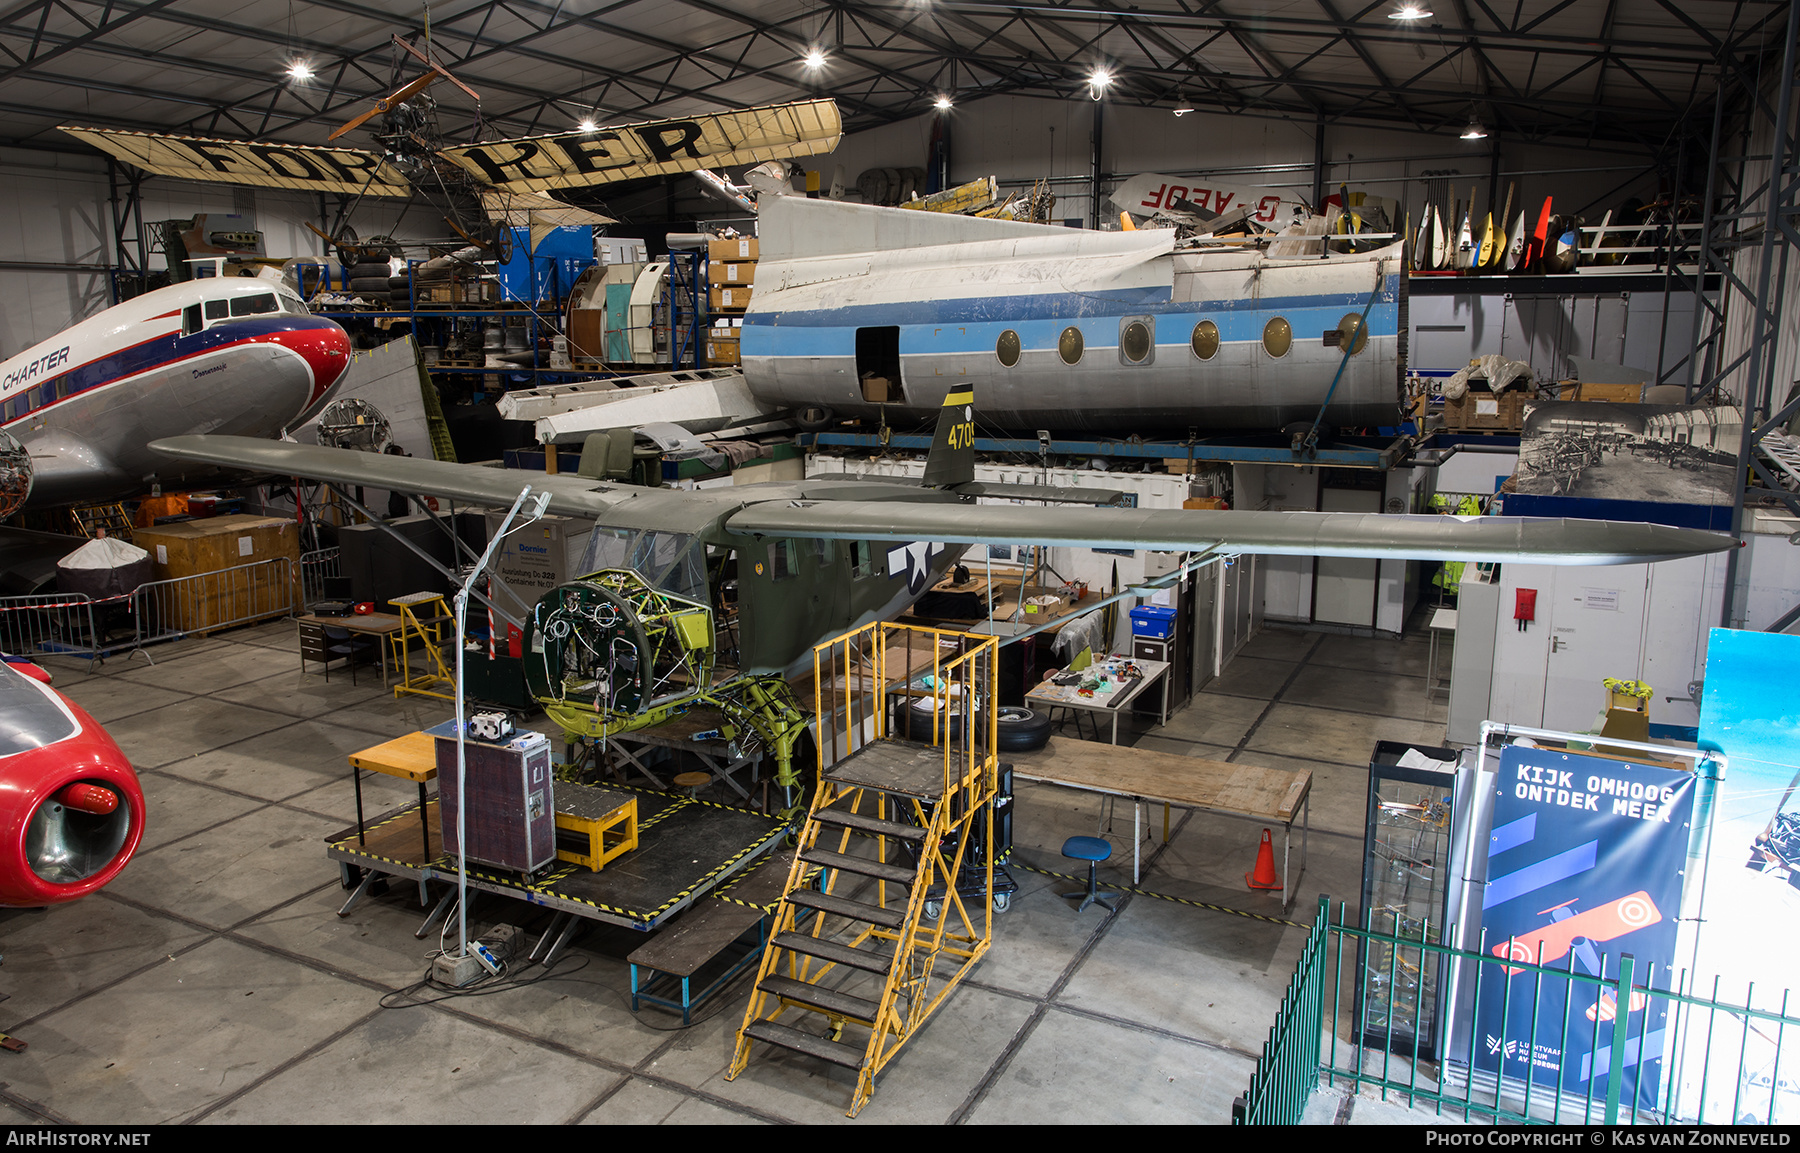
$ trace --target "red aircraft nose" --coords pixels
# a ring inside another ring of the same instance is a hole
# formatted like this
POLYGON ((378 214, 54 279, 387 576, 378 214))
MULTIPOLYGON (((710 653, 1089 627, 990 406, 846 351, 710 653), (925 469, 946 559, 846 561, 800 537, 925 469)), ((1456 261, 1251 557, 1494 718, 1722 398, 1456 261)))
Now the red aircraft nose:
POLYGON ((310 325, 272 334, 271 339, 297 353, 306 361, 312 371, 313 387, 308 403, 318 400, 342 374, 350 362, 351 342, 345 330, 334 322, 316 317, 310 325))

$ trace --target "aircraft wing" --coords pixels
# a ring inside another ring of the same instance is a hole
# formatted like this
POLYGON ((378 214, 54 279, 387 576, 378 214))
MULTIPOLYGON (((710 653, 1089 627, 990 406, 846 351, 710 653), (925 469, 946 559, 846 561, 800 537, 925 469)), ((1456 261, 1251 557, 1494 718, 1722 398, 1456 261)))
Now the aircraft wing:
POLYGON ((922 500, 758 499, 754 489, 727 489, 705 494, 600 483, 592 480, 241 437, 183 436, 153 441, 150 447, 164 454, 259 472, 436 495, 504 508, 526 484, 550 495, 548 512, 650 525, 694 515, 706 502, 735 500, 744 504, 724 521, 729 530, 750 535, 957 543, 1012 542, 1086 547, 1324 556, 1377 557, 1595 565, 1651 562, 1721 551, 1737 543, 1725 534, 1648 524, 1558 519, 1342 513, 1132 509, 1000 504, 957 504, 921 489, 922 500))
POLYGON ((503 508, 511 504, 525 485, 552 496, 546 510, 556 514, 592 518, 636 496, 668 496, 664 491, 601 483, 590 479, 372 453, 282 441, 217 435, 167 437, 150 443, 151 449, 180 459, 197 460, 275 476, 291 476, 412 493, 422 493, 503 508))
POLYGON ((306 191, 402 197, 411 195, 411 184, 403 173, 373 153, 357 149, 235 141, 65 126, 60 130, 118 159, 150 173, 184 179, 306 191))
POLYGON ((443 148, 441 154, 499 190, 510 192, 536 192, 587 187, 651 176, 687 174, 702 168, 723 168, 769 160, 820 155, 833 151, 842 135, 841 119, 833 100, 821 99, 619 126, 443 148))
POLYGON ((725 522, 732 531, 758 535, 955 543, 1017 542, 1088 547, 1345 557, 1375 557, 1600 565, 1662 561, 1733 548, 1734 538, 1713 532, 1637 523, 1541 518, 1203 510, 1161 510, 841 501, 821 502, 766 502, 739 511, 725 522))

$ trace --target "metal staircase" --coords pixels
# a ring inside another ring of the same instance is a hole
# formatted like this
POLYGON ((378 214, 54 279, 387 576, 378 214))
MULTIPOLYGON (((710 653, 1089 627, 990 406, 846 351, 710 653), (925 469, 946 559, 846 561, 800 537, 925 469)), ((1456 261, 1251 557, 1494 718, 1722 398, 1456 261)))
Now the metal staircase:
POLYGON ((92 539, 102 534, 130 542, 133 536, 133 523, 121 503, 112 503, 73 508, 70 512, 76 534, 92 539))
POLYGON ((820 777, 726 1079, 735 1079, 748 1065, 756 1042, 764 1042, 856 1071, 849 1115, 853 1118, 872 1097, 875 1077, 925 1024, 991 945, 993 900, 993 802, 997 786, 994 729, 995 639, 877 623, 815 648, 815 716, 819 718, 820 777), (908 673, 920 664, 911 648, 891 643, 899 633, 922 635, 929 654, 935 718, 931 743, 887 737, 890 702, 913 699, 908 673), (938 641, 948 636, 963 650, 944 658, 938 641), (978 846, 982 860, 964 859, 970 845, 978 846))

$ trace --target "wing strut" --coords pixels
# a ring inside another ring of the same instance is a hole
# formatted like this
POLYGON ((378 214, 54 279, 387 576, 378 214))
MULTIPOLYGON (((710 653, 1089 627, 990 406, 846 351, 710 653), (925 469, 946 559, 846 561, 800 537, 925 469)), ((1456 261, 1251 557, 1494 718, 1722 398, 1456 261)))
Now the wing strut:
MULTIPOLYGON (((461 587, 465 576, 448 568, 403 535, 395 531, 375 513, 350 495, 342 484, 327 481, 327 486, 355 511, 362 515, 393 540, 398 542, 441 575, 454 587, 461 587)), ((480 591, 472 588, 470 594, 505 622, 523 630, 533 606, 522 599, 503 579, 497 584, 514 603, 523 607, 523 611, 516 613, 500 607, 494 600, 480 591)), ((456 554, 473 556, 473 552, 442 519, 438 514, 427 509, 427 513, 441 530, 449 534, 456 554)))

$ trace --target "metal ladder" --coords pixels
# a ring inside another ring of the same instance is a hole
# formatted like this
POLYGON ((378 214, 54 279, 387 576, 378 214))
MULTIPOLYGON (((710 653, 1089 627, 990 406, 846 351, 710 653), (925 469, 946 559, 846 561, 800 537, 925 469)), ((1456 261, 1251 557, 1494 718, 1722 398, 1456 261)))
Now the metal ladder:
POLYGON ((401 622, 401 629, 389 636, 400 680, 394 687, 395 697, 410 693, 453 701, 455 681, 453 671, 442 656, 447 634, 455 619, 441 593, 419 592, 390 599, 389 605, 397 609, 401 622), (410 664, 411 644, 415 639, 426 654, 426 669, 415 673, 410 664))
MULTIPOLYGON (((856 1071, 856 1082, 847 1116, 854 1117, 873 1096, 875 1077, 904 1047, 986 953, 992 942, 994 806, 998 780, 992 714, 992 637, 937 676, 938 717, 951 717, 944 682, 960 681, 984 702, 968 735, 958 715, 955 726, 933 724, 933 743, 876 737, 825 768, 827 750, 839 757, 837 739, 825 740, 826 719, 821 717, 820 776, 726 1077, 730 1081, 745 1071, 758 1041, 856 1071), (968 863, 986 882, 965 901, 957 886, 968 847, 978 845, 984 859, 968 863)), ((886 732, 889 695, 884 686, 875 693, 876 733, 886 732)), ((879 643, 895 626, 872 626, 879 643)), ((871 680, 886 682, 885 669, 871 680)))
POLYGON ((77 534, 91 539, 97 537, 103 529, 105 535, 131 542, 134 526, 121 503, 113 503, 73 508, 70 513, 77 534))

